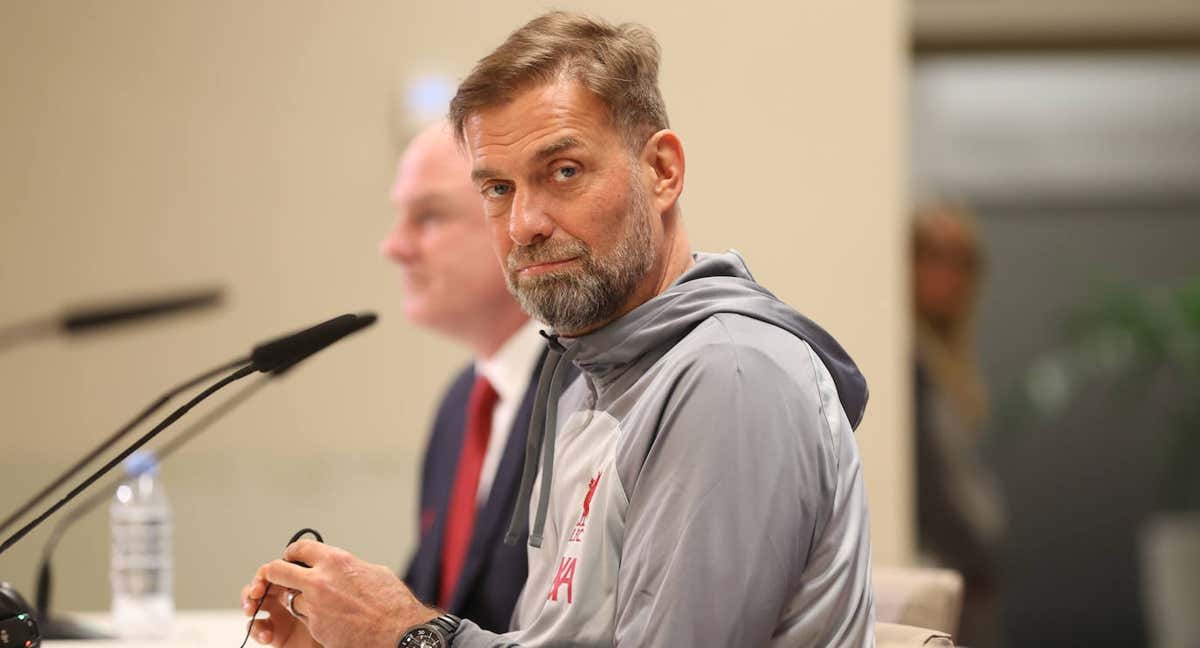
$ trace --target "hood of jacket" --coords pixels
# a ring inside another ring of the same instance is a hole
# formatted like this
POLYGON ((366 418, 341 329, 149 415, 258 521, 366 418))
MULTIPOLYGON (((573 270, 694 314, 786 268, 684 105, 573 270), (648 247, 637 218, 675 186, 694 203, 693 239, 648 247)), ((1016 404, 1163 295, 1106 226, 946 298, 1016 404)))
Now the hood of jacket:
POLYGON ((865 378, 844 348, 824 329, 783 302, 754 280, 745 262, 737 252, 694 254, 694 265, 682 274, 668 289, 618 319, 593 332, 575 338, 544 334, 550 347, 541 371, 527 442, 525 469, 507 541, 514 544, 519 536, 519 520, 527 518, 533 483, 540 466, 542 477, 537 515, 530 529, 529 544, 540 548, 553 476, 553 462, 558 404, 570 363, 598 378, 631 364, 648 353, 660 353, 676 343, 707 318, 720 313, 731 313, 753 318, 782 329, 806 342, 822 361, 834 381, 842 407, 852 427, 856 430, 864 415, 869 394, 865 378))

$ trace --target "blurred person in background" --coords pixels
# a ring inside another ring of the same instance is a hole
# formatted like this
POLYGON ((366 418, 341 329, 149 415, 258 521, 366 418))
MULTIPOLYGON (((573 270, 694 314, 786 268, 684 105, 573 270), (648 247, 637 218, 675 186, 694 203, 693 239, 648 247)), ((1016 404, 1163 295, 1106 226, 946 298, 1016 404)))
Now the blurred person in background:
POLYGON ((503 275, 492 251, 479 197, 470 180, 470 163, 454 141, 447 122, 430 125, 413 139, 401 158, 391 196, 396 215, 395 225, 381 244, 382 253, 401 268, 405 314, 410 322, 448 337, 471 350, 475 360, 458 374, 441 401, 424 458, 420 496, 419 545, 404 579, 417 596, 496 631, 506 630, 527 570, 523 543, 512 547, 499 541, 510 518, 521 475, 526 435, 543 344, 535 326, 506 289, 503 275))
POLYGON ((983 264, 976 228, 966 210, 948 203, 918 209, 913 220, 913 288, 916 330, 915 379, 919 551, 925 561, 960 571, 966 586, 958 643, 983 648, 996 645, 998 631, 996 562, 1004 519, 995 480, 980 458, 980 446, 988 415, 987 393, 976 362, 974 340, 974 317, 983 264))

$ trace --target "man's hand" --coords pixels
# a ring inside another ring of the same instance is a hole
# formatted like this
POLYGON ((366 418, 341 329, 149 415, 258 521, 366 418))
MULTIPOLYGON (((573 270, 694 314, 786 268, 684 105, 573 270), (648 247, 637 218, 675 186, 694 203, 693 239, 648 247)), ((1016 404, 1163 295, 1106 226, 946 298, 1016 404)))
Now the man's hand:
POLYGON ((270 600, 264 604, 264 609, 270 608, 272 618, 255 631, 268 633, 267 640, 274 646, 297 648, 317 645, 329 648, 395 648, 404 632, 413 627, 430 621, 439 615, 438 611, 422 604, 389 568, 364 562, 342 549, 310 540, 300 540, 286 548, 283 559, 274 561, 260 567, 248 595, 260 594, 265 587, 255 588, 263 581, 273 584, 270 600), (293 607, 303 623, 295 623, 282 604, 288 589, 298 592, 293 599, 293 607), (281 623, 276 622, 276 608, 287 618, 281 623), (288 561, 298 561, 312 566, 306 569, 288 561))
MULTIPOLYGON (((319 644, 311 637, 306 627, 286 610, 284 600, 288 590, 277 586, 272 588, 260 611, 269 613, 269 618, 254 620, 251 635, 257 642, 280 648, 319 648, 319 644)), ((267 587, 267 582, 261 578, 261 568, 253 581, 242 589, 242 610, 248 616, 253 614, 267 587)))

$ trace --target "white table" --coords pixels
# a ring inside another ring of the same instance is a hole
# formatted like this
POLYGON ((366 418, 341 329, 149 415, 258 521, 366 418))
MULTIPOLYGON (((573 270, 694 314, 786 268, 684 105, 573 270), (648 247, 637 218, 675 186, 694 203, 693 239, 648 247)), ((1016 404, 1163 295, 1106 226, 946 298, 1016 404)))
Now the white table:
MULTIPOLYGON (((138 640, 79 641, 43 641, 44 648, 140 648, 146 647, 187 648, 237 648, 245 635, 248 620, 239 610, 215 610, 205 611, 189 610, 177 612, 175 622, 170 636, 162 639, 138 640)), ((107 628, 107 615, 91 613, 72 615, 90 625, 94 623, 99 628, 107 628)), ((251 638, 246 647, 260 645, 251 638)))

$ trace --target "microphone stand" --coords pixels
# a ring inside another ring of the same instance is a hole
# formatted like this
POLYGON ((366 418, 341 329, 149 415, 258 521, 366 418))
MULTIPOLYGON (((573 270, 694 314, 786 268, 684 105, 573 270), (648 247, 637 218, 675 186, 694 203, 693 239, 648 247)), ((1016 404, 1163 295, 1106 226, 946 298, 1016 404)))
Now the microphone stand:
MULTIPOLYGON (((38 570, 34 605, 39 617, 42 639, 105 639, 109 637, 67 617, 55 617, 51 614, 50 605, 53 589, 52 557, 57 546, 67 531, 79 520, 109 500, 113 488, 101 489, 71 510, 52 530, 44 546, 38 570)), ((166 459, 260 390, 271 378, 265 377, 257 380, 222 403, 173 439, 162 445, 154 452, 160 462, 166 459)))

